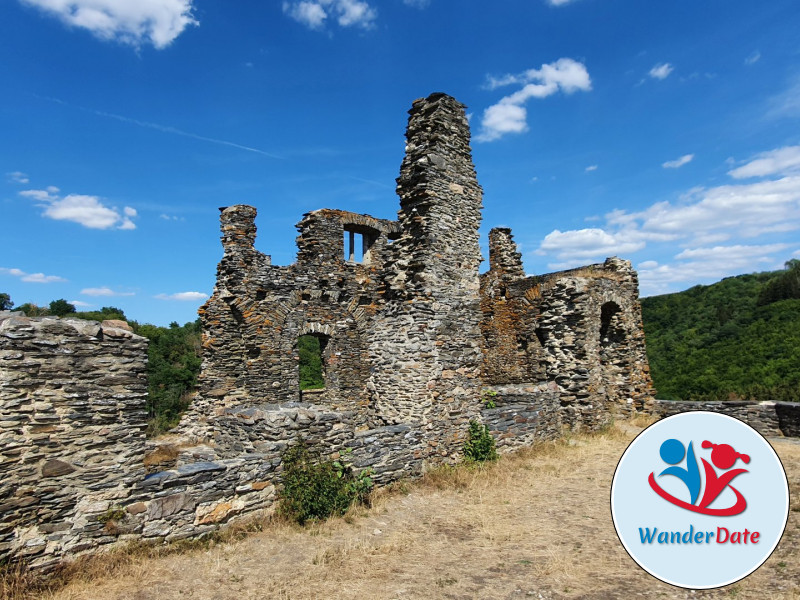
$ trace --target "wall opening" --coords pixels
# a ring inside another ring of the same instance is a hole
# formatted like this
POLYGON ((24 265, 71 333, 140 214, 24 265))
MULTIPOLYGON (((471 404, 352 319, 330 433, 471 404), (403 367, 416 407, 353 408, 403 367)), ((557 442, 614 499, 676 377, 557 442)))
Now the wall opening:
POLYGON ((601 346, 605 346, 614 345, 623 342, 625 338, 625 333, 620 320, 621 308, 614 302, 606 302, 601 308, 600 340, 601 346))
POLYGON ((299 386, 301 391, 306 390, 325 389, 325 366, 324 353, 328 343, 329 337, 321 334, 309 334, 298 337, 299 371, 299 386))
POLYGON ((367 227, 346 226, 344 227, 343 240, 343 257, 347 262, 356 263, 369 263, 371 256, 371 249, 378 237, 378 232, 367 227))

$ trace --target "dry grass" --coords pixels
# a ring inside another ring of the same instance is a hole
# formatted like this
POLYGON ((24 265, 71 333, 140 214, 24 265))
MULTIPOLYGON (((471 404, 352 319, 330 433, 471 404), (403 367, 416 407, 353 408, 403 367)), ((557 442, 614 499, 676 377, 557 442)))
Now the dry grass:
POLYGON ((241 599, 256 598, 303 599, 319 598, 364 599, 425 598, 627 598, 633 595, 672 598, 800 598, 800 444, 784 441, 775 442, 792 483, 793 501, 789 524, 779 548, 759 571, 733 586, 695 594, 661 583, 640 570, 626 554, 614 533, 609 507, 610 483, 617 461, 635 432, 628 422, 599 436, 580 436, 535 447, 489 465, 434 470, 417 482, 401 482, 375 495, 371 509, 360 508, 339 519, 300 528, 283 522, 250 526, 259 533, 214 540, 170 556, 131 555, 104 573, 80 568, 69 584, 58 590, 39 590, 35 597, 57 600, 241 599))

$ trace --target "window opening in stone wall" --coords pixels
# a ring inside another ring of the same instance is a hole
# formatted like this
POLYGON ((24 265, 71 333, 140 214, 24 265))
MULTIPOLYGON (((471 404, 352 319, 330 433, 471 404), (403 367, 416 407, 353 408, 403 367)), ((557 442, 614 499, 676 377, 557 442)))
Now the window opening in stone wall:
POLYGON ((353 226, 349 227, 345 226, 344 230, 343 239, 344 259, 349 262, 356 263, 370 263, 370 251, 378 236, 378 232, 362 225, 357 229, 353 226))
POLYGON ((329 336, 309 334, 300 336, 298 340, 299 368, 299 384, 300 390, 325 389, 325 375, 324 352, 328 342, 329 336))
POLYGON ((606 346, 616 344, 624 341, 625 335, 618 316, 621 311, 619 305, 614 302, 608 302, 602 305, 601 311, 600 341, 602 346, 606 346))
POLYGON ((344 230, 344 259, 349 262, 362 263, 363 261, 363 250, 364 238, 363 234, 353 231, 344 230))

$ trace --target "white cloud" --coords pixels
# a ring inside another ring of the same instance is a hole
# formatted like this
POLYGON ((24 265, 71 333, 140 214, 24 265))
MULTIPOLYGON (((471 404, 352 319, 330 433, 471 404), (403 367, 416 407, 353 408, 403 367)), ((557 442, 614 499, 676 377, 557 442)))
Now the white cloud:
POLYGON ((148 43, 159 49, 166 47, 173 41, 189 26, 198 24, 192 14, 192 0, 19 0, 25 4, 36 7, 48 14, 55 16, 67 25, 87 29, 100 39, 111 40, 136 46, 148 43))
POLYGON ((19 192, 19 196, 30 198, 37 201, 44 202, 48 202, 55 201, 59 198, 48 190, 27 190, 19 192))
POLYGON ((691 192, 682 203, 659 202, 638 213, 627 213, 623 211, 615 214, 615 218, 627 221, 645 232, 691 238, 701 234, 713 233, 734 236, 755 237, 764 233, 800 229, 800 177, 786 177, 781 179, 748 184, 726 185, 691 192))
POLYGON ((80 294, 95 297, 119 297, 134 296, 135 292, 118 292, 106 287, 102 287, 98 288, 86 288, 81 290, 80 294))
POLYGON ((28 190, 19 192, 20 196, 30 198, 40 203, 44 210, 43 215, 54 220, 64 220, 78 223, 88 228, 97 229, 108 229, 115 228, 125 230, 135 229, 136 226, 131 219, 137 215, 137 210, 126 206, 121 212, 115 207, 109 207, 103 204, 99 197, 79 194, 70 194, 64 197, 58 195, 60 190, 56 187, 51 186, 44 190, 28 190))
POLYGON ((527 131, 526 110, 523 105, 531 98, 545 98, 560 91, 569 94, 579 91, 591 91, 591 80, 584 64, 568 58, 562 58, 552 63, 545 64, 539 69, 530 69, 520 74, 508 74, 498 77, 488 77, 487 89, 493 89, 510 85, 522 85, 520 89, 504 98, 484 111, 481 123, 481 131, 476 137, 476 141, 493 141, 509 133, 521 133, 527 131))
POLYGON ((509 104, 501 104, 491 106, 485 110, 482 121, 482 132, 475 138, 479 141, 491 141, 499 138, 508 133, 521 133, 528 130, 526 119, 527 113, 525 107, 509 104))
POLYGON ((674 257, 679 262, 660 265, 654 261, 647 261, 640 264, 638 273, 643 296, 668 292, 672 284, 696 283, 700 281, 714 281, 727 276, 773 268, 776 262, 774 254, 783 252, 790 246, 786 244, 770 244, 768 245, 744 245, 722 246, 685 250, 674 257))
POLYGON ((776 234, 800 230, 800 175, 783 175, 788 170, 796 170, 793 152, 789 153, 783 148, 763 153, 739 169, 750 168, 753 173, 776 175, 780 177, 749 183, 737 183, 707 188, 693 188, 674 201, 657 202, 640 211, 613 210, 604 216, 604 222, 595 228, 552 232, 543 239, 535 254, 552 257, 551 268, 563 268, 601 259, 611 254, 624 255, 643 250, 653 244, 669 243, 681 245, 684 249, 674 256, 675 264, 659 264, 650 257, 642 258, 640 278, 650 294, 662 291, 673 282, 695 282, 774 266, 782 262, 780 254, 790 250, 790 245, 774 239, 776 234))
POLYGON ((675 160, 667 161, 661 164, 663 168, 675 169, 679 168, 692 161, 694 157, 694 154, 686 154, 675 160))
POLYGON ((596 171, 598 169, 598 165, 590 165, 585 168, 585 171, 588 172, 596 171))
POLYGON ((574 0, 547 0, 548 4, 549 4, 553 6, 561 6, 569 3, 573 1, 574 0))
POLYGON ((192 301, 196 302, 204 300, 208 298, 208 294, 194 291, 187 292, 181 292, 168 295, 166 294, 159 294, 154 297, 163 300, 192 301))
POLYGON ((645 241, 635 236, 624 230, 616 233, 611 233, 599 228, 588 228, 563 232, 555 230, 548 234, 540 244, 537 254, 554 254, 558 262, 550 264, 551 268, 565 268, 582 265, 589 261, 603 258, 614 255, 622 256, 640 250, 645 247, 645 241))
POLYGON ((94 306, 92 304, 78 300, 71 300, 70 299, 69 304, 71 304, 77 308, 86 308, 94 306))
POLYGON ((302 1, 293 4, 286 2, 283 3, 283 11, 290 17, 312 29, 321 29, 327 16, 326 12, 322 5, 315 2, 302 1))
POLYGON ((6 173, 8 180, 14 183, 26 184, 29 183, 29 177, 24 173, 17 171, 14 172, 6 173))
POLYGON ((403 0, 404 4, 417 8, 423 9, 429 6, 431 0, 403 0))
POLYGON ((30 274, 16 268, 0 268, 0 274, 3 274, 18 277, 24 282, 35 283, 50 283, 65 282, 68 280, 60 276, 46 275, 42 273, 36 273, 30 274))
POLYGON ((744 64, 748 66, 752 65, 758 61, 761 57, 761 56, 760 52, 756 50, 747 57, 745 58, 744 63, 744 64))
POLYGON ((771 175, 784 175, 800 171, 800 146, 787 146, 767 152, 761 153, 742 166, 728 172, 728 174, 736 179, 740 179, 754 177, 761 177, 771 175))
POLYGON ((293 19, 312 29, 319 30, 323 29, 328 19, 334 19, 342 27, 359 27, 365 29, 371 28, 377 18, 377 10, 362 0, 303 0, 293 2, 285 1, 282 5, 283 12, 293 19))
POLYGON ((674 69, 674 67, 669 63, 662 63, 654 66, 648 73, 651 78, 662 80, 669 76, 674 69))

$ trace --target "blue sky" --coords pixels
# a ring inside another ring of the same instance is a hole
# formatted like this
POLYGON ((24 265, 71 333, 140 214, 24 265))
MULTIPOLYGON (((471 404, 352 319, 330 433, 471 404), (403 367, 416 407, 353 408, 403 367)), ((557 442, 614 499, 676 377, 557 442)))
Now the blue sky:
POLYGON ((207 0, 7 0, 0 5, 0 215, 0 288, 18 304, 65 298, 88 310, 110 305, 121 307, 131 319, 160 324, 190 321, 213 287, 219 257, 218 207, 244 202, 258 207, 258 249, 273 256, 273 264, 291 264, 295 255, 295 226, 304 212, 328 206, 393 219, 399 207, 393 185, 402 159, 407 111, 414 99, 441 90, 467 104, 473 132, 473 157, 484 192, 483 247, 490 227, 511 225, 530 275, 622 256, 639 270, 643 296, 676 291, 731 275, 778 268, 800 252, 800 5, 795 0, 675 2, 628 0, 316 0, 211 2, 207 0))

